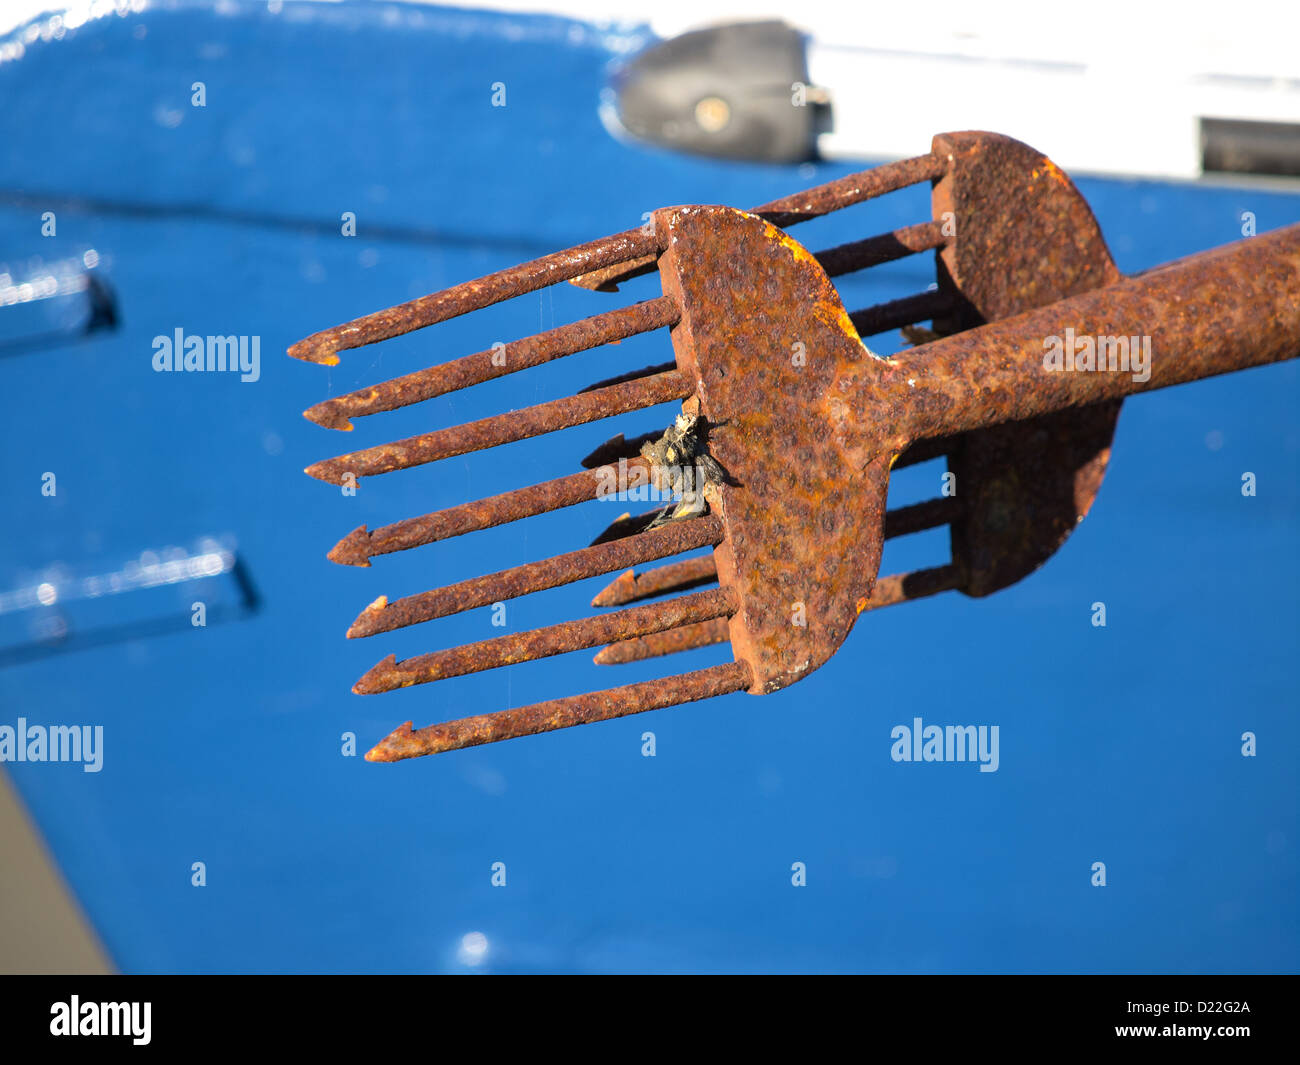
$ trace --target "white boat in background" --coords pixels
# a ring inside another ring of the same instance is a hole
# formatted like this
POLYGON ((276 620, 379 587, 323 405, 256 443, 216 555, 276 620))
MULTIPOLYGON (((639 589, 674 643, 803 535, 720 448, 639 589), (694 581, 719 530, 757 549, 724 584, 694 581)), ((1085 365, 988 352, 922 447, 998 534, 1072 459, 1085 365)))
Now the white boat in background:
POLYGON ((1085 5, 975 4, 938 0, 921 4, 808 1, 779 10, 732 0, 620 4, 599 0, 488 0, 482 6, 569 15, 612 27, 645 22, 662 41, 627 59, 605 104, 607 127, 671 148, 726 157, 787 162, 798 158, 873 159, 911 156, 928 150, 930 135, 943 130, 984 129, 1006 133, 1038 148, 1069 172, 1191 180, 1208 173, 1300 176, 1300 4, 1292 0, 1235 0, 1231 3, 1144 4, 1138 0, 1095 0, 1085 5), (799 114, 796 80, 809 86, 799 114), (773 24, 782 25, 787 45, 779 45, 773 24))
POLYGON ((1068 172, 1187 179, 1212 171, 1300 175, 1300 3, 1246 4, 1200 5, 1175 5, 1145 19, 1143 5, 1107 3, 1042 8, 1019 23, 969 25, 975 16, 955 6, 953 22, 934 20, 912 37, 896 21, 871 44, 810 39, 808 51, 810 81, 829 89, 834 127, 818 136, 818 152, 827 158, 914 154, 929 130, 980 128, 1007 133, 1044 152, 1068 172))

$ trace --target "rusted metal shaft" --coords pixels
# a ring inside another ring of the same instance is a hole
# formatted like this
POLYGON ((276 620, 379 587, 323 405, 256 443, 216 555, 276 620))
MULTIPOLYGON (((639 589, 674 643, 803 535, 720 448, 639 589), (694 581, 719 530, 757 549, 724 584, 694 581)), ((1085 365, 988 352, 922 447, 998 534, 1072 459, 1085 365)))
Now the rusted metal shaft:
POLYGON ((836 246, 817 253, 816 258, 828 276, 834 277, 893 261, 924 251, 943 247, 948 240, 941 222, 927 222, 898 229, 888 233, 836 246))
POLYGON ((593 662, 598 665, 625 664, 692 650, 729 641, 729 621, 725 618, 718 618, 614 643, 602 648, 593 658, 593 662))
POLYGON ((849 317, 860 337, 868 337, 947 314, 954 308, 952 298, 944 292, 933 290, 894 300, 851 313, 849 317))
POLYGON ((717 580, 716 565, 711 555, 679 561, 658 567, 638 575, 630 569, 621 574, 592 600, 592 607, 618 606, 671 592, 682 591, 717 580))
POLYGON ((759 215, 774 225, 782 228, 826 214, 911 185, 940 178, 947 170, 947 160, 933 152, 925 155, 898 161, 856 173, 768 203, 753 209, 750 213, 759 215))
POLYGON ((746 689, 751 681, 748 668, 743 662, 733 662, 672 677, 557 699, 414 730, 409 720, 369 751, 365 757, 370 762, 391 762, 606 720, 697 701, 746 689))
POLYGON ((580 389, 578 394, 583 394, 603 388, 668 372, 677 368, 674 360, 644 367, 603 379, 580 389))
POLYGON ((934 341, 901 356, 881 370, 877 387, 899 400, 890 405, 899 419, 892 424, 872 405, 864 431, 909 440, 927 436, 953 434, 1135 394, 1295 357, 1300 353, 1300 302, 1295 291, 1300 271, 1300 223, 1218 248, 1032 311, 934 341), (1112 355, 1116 337, 1131 349, 1134 339, 1150 352, 1143 381, 1130 359, 1130 370, 1049 369, 1044 364, 1060 344, 1072 356, 1092 345, 1094 366, 1101 338, 1112 355))

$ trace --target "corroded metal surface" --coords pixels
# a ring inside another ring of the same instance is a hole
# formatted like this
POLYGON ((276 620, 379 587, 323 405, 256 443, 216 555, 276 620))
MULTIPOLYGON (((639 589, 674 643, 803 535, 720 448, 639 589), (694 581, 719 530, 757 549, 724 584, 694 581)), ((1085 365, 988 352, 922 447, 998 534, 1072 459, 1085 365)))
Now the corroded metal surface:
MULTIPOLYGON (((938 285, 953 298, 958 310, 939 324, 947 334, 1003 318, 1117 281, 1120 277, 1089 206, 1066 175, 1040 153, 1019 142, 993 134, 953 133, 936 136, 932 150, 951 159, 950 168, 932 189, 933 216, 960 221, 960 230, 938 258, 938 285)), ((1104 476, 1120 402, 1046 415, 1022 426, 999 426, 962 435, 950 453, 949 465, 968 507, 951 526, 952 555, 962 573, 961 590, 972 597, 990 594, 1028 575, 1054 553, 1088 512, 1104 476)))
POLYGON ((750 665, 754 693, 779 689, 820 666, 842 643, 874 583, 882 546, 886 491, 891 454, 855 455, 833 445, 817 407, 832 390, 841 365, 876 361, 862 345, 833 286, 811 255, 785 233, 755 216, 725 208, 685 207, 656 212, 658 227, 671 236, 659 264, 664 292, 675 299, 683 315, 671 332, 679 367, 693 382, 700 408, 717 428, 710 437, 711 450, 740 487, 723 486, 718 492, 728 538, 714 550, 720 584, 734 593, 737 610, 731 621, 732 652, 750 665))
POLYGON ((783 229, 909 186, 939 179, 948 170, 949 162, 943 154, 933 151, 925 155, 897 161, 859 172, 769 202, 753 209, 752 213, 783 229))
POLYGON ((962 569, 961 592, 971 596, 985 596, 1017 582, 1046 562, 1087 514, 1099 490, 1106 468, 1121 400, 1072 409, 1024 421, 1000 425, 968 434, 949 462, 965 506, 963 514, 951 524, 952 555, 962 569))
POLYGON ((919 252, 943 248, 949 240, 942 222, 928 222, 897 229, 887 234, 835 246, 817 253, 815 257, 828 277, 833 277, 883 264, 919 252))
POLYGON ((942 134, 934 138, 933 150, 952 161, 931 193, 934 217, 952 217, 957 235, 939 254, 939 287, 959 297, 985 322, 1112 283, 1121 276, 1112 262, 1093 213, 1068 177, 1044 155, 1009 137, 983 132, 942 134))

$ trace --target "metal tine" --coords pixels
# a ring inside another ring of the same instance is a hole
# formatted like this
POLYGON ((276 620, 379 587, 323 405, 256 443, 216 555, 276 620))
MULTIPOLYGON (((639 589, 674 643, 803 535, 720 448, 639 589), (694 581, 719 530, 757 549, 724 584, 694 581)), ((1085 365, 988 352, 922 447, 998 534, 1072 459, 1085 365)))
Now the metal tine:
POLYGON ((954 564, 949 563, 941 566, 926 568, 902 574, 891 575, 878 580, 864 610, 871 610, 896 605, 960 588, 962 583, 960 571, 954 564))
POLYGON ((357 694, 372 694, 544 658, 727 615, 735 611, 730 597, 723 589, 712 589, 657 603, 571 621, 421 655, 399 662, 392 654, 374 666, 356 682, 352 691, 357 694))
POLYGON ((623 664, 689 651, 730 641, 728 619, 721 618, 693 624, 608 645, 593 656, 593 663, 600 665, 612 665, 623 664))
MULTIPOLYGON (((811 189, 756 207, 749 212, 760 216, 779 228, 785 228, 865 201, 908 186, 942 177, 947 171, 947 159, 932 153, 922 156, 902 160, 850 175, 811 189)), ((626 262, 585 273, 570 279, 576 285, 595 290, 614 290, 619 283, 652 271, 657 256, 644 255, 626 262)))
POLYGON ((943 223, 931 221, 897 229, 888 233, 836 246, 817 253, 815 257, 828 277, 835 277, 891 262, 922 252, 946 246, 951 238, 943 232, 943 223))
POLYGON ((352 430, 351 419, 403 407, 564 357, 676 323, 681 315, 673 299, 663 296, 584 319, 507 344, 508 359, 500 358, 500 348, 487 350, 408 374, 319 403, 303 413, 308 420, 331 429, 352 430))
POLYGON ((624 605, 674 591, 682 591, 718 580, 714 558, 710 555, 683 560, 657 567, 638 575, 631 569, 624 571, 592 600, 592 607, 608 607, 624 605))
MULTIPOLYGON (((647 635, 608 645, 594 656, 593 661, 600 665, 624 664, 677 653, 729 641, 729 627, 727 619, 719 618, 647 635)), ((879 578, 863 612, 904 603, 958 588, 961 584, 956 566, 947 565, 879 578)))
POLYGON ((590 542, 593 545, 601 544, 636 535, 646 531, 658 520, 674 510, 677 504, 672 502, 637 515, 625 513, 612 522, 590 542))
POLYGON ((605 387, 669 371, 676 368, 677 363, 675 361, 648 366, 599 381, 580 389, 579 394, 590 392, 605 387))
MULTIPOLYGON (((714 558, 710 555, 656 567, 640 575, 631 570, 622 573, 592 600, 592 607, 619 606, 669 593, 682 591, 715 581, 717 574, 714 558)), ((954 496, 928 500, 886 512, 884 535, 886 539, 907 535, 953 522, 964 514, 964 501, 954 496)))
POLYGON ((691 396, 694 386, 682 372, 676 370, 574 396, 568 396, 546 403, 366 449, 318 462, 306 468, 306 474, 329 483, 343 484, 348 473, 357 478, 378 475, 521 440, 691 396))
POLYGON ((287 353, 294 358, 326 365, 338 364, 338 351, 360 347, 435 324, 559 282, 659 251, 658 237, 639 228, 603 238, 539 258, 318 332, 291 346, 287 353))
POLYGON ((759 215, 780 228, 785 228, 865 201, 911 185, 940 178, 947 172, 948 163, 945 157, 932 152, 924 155, 898 161, 855 173, 773 201, 755 208, 751 213, 759 215))
POLYGON ((362 638, 544 590, 637 564, 720 543, 726 535, 719 517, 704 515, 634 536, 578 550, 404 598, 390 604, 383 596, 364 609, 346 633, 349 638, 362 638))
POLYGON ((956 309, 956 303, 950 295, 937 289, 927 291, 850 313, 849 317, 860 337, 869 337, 908 325, 946 315, 956 309))
POLYGON ((961 517, 965 510, 965 499, 955 496, 927 500, 887 511, 885 518, 884 538, 888 539, 906 535, 951 523, 961 517))
POLYGON ((640 454, 641 444, 658 440, 664 434, 658 430, 653 430, 631 438, 625 438, 624 434, 620 433, 606 441, 581 460, 581 465, 589 469, 617 463, 621 459, 631 461, 640 454))
POLYGON ((371 557, 412 548, 531 517, 598 498, 602 490, 624 473, 638 467, 649 469, 648 461, 639 456, 626 460, 624 468, 608 465, 416 517, 405 519, 370 531, 363 525, 338 542, 327 556, 335 563, 369 567, 371 557))
POLYGON ((748 665, 737 661, 687 673, 586 694, 571 696, 488 714, 478 715, 414 730, 409 720, 364 755, 370 762, 390 762, 510 739, 671 707, 744 690, 752 684, 748 665))

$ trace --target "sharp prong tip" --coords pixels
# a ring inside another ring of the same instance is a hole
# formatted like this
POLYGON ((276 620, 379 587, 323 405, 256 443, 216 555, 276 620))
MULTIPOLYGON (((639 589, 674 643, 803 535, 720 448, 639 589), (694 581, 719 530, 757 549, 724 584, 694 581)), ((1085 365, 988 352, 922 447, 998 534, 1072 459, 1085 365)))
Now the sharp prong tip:
POLYGON ((323 460, 305 468, 304 472, 309 476, 326 483, 338 485, 342 483, 340 476, 334 471, 333 460, 323 460))
POLYGON ((369 629, 369 624, 377 614, 381 613, 388 605, 388 601, 386 595, 381 595, 363 610, 348 629, 347 635, 348 639, 363 637, 370 634, 369 629))
POLYGON ((324 348, 318 342, 314 342, 311 337, 292 345, 287 349, 287 353, 290 357, 300 360, 328 366, 333 366, 339 364, 339 357, 332 349, 324 348))
POLYGON ((409 756, 403 753, 403 745, 410 736, 413 730, 413 721, 408 721, 396 729, 368 751, 364 757, 367 762, 395 762, 409 756))
POLYGON ((354 694, 364 695, 381 693, 392 689, 393 685, 382 683, 384 675, 396 667, 396 655, 390 654, 365 673, 353 686, 352 690, 354 694))
POLYGON ((336 564, 364 567, 370 567, 369 548, 370 535, 366 525, 362 525, 340 540, 328 553, 327 557, 336 564))
POLYGON ((604 607, 621 605, 635 586, 635 569, 628 569, 622 573, 596 595, 591 602, 591 607, 604 607))
POLYGON ((327 403, 322 403, 305 410, 302 415, 312 423, 325 428, 343 431, 352 431, 354 427, 349 419, 336 411, 327 403))

